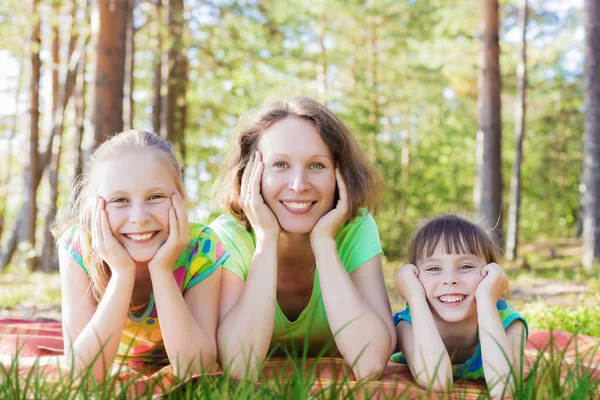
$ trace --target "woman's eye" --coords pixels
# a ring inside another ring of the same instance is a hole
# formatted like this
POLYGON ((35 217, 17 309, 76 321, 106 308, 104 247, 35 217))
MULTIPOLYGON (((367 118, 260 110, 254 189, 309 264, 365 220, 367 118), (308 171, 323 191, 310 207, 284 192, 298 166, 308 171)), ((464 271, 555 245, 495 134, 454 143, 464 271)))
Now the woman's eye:
POLYGON ((309 169, 322 169, 326 167, 322 164, 320 163, 317 163, 310 165, 309 169))

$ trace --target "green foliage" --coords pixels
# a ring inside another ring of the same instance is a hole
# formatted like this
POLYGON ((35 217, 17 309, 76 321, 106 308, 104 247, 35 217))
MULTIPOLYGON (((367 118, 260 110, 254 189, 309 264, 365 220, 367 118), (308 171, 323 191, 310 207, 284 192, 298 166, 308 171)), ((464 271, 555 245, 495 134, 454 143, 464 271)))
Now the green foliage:
POLYGON ((573 308, 558 306, 549 306, 543 302, 526 303, 519 311, 526 319, 531 329, 561 330, 593 336, 600 337, 600 295, 597 295, 597 301, 593 304, 579 304, 573 308))

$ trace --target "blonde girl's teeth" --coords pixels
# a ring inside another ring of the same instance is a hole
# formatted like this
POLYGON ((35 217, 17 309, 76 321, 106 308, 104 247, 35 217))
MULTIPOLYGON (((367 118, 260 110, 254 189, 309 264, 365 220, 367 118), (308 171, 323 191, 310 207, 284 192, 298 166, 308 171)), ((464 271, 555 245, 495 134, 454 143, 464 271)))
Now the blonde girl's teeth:
POLYGON ((155 234, 153 233, 148 233, 146 234, 140 235, 130 234, 126 235, 131 239, 140 241, 141 240, 145 240, 150 238, 155 234))

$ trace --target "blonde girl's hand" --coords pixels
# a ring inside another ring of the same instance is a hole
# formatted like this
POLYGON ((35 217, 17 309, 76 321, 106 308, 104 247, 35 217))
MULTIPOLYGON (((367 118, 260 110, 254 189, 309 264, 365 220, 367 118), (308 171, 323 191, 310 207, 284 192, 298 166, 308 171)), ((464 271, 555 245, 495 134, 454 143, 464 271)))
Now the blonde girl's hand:
POLYGON ((426 294, 423 286, 421 282, 418 278, 419 274, 418 268, 413 264, 406 264, 396 273, 395 280, 395 286, 400 294, 407 302, 410 305, 416 301, 426 299, 426 294))
POLYGON ((107 214, 105 209, 106 205, 105 201, 102 197, 98 196, 92 218, 92 247, 98 254, 108 265, 113 275, 125 274, 130 273, 135 273, 135 263, 125 248, 118 241, 112 233, 107 214))
POLYGON ((190 241, 188 216, 184 202, 178 191, 171 196, 172 205, 169 209, 169 234, 167 240, 158 250, 154 257, 149 262, 148 266, 150 270, 157 269, 165 269, 172 272, 175 263, 190 241))
POLYGON ((264 166, 261 153, 257 150, 254 156, 249 161, 243 173, 240 191, 240 204, 254 231, 258 239, 262 240, 266 237, 277 237, 281 230, 279 223, 272 211, 265 202, 261 192, 261 183, 264 166))
POLYGON ((491 263, 482 268, 481 273, 483 278, 477 287, 475 294, 476 300, 479 301, 489 300, 495 302, 501 298, 508 289, 508 278, 502 267, 495 263, 491 263))
POLYGON ((312 230, 310 236, 312 240, 324 237, 333 239, 339 230, 346 221, 348 217, 349 208, 347 191, 345 183, 338 168, 336 168, 335 173, 339 196, 339 199, 335 207, 325 215, 321 217, 312 230))

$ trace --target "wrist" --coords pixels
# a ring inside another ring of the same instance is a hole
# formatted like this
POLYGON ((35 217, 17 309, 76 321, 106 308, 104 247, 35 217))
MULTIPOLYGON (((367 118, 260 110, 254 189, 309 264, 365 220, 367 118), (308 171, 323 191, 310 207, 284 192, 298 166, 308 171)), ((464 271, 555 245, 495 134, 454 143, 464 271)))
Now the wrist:
POLYGON ((495 308, 496 306, 497 300, 488 294, 485 295, 481 294, 480 296, 476 295, 475 298, 477 305, 477 309, 482 308, 486 309, 495 308))
POLYGON ((325 249, 330 250, 332 247, 335 248, 337 247, 335 240, 333 237, 322 234, 314 235, 316 234, 311 233, 310 238, 311 247, 315 253, 320 249, 325 249))

